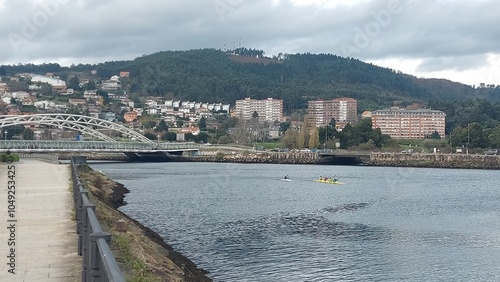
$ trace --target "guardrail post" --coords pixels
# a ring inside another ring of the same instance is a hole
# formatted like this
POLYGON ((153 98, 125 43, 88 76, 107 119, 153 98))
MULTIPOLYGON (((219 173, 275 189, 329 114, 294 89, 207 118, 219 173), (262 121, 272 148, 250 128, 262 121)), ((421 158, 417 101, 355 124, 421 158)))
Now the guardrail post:
POLYGON ((98 233, 93 233, 89 235, 90 242, 88 267, 90 267, 90 282, 97 282, 101 281, 104 276, 100 268, 101 260, 97 243, 98 239, 104 239, 109 244, 111 240, 111 234, 104 232, 96 232, 98 233))
POLYGON ((88 282, 90 277, 90 272, 88 266, 88 261, 90 244, 89 235, 93 232, 88 228, 90 228, 88 219, 88 215, 87 210, 90 209, 95 210, 95 205, 92 204, 82 205, 82 262, 82 282, 88 282))
POLYGON ((87 196, 89 192, 85 191, 80 191, 79 193, 78 191, 77 201, 75 209, 76 215, 76 223, 77 221, 76 227, 76 231, 78 235, 78 253, 81 257, 82 253, 82 239, 84 235, 83 226, 83 213, 87 213, 86 212, 82 206, 82 197, 83 195, 87 196))

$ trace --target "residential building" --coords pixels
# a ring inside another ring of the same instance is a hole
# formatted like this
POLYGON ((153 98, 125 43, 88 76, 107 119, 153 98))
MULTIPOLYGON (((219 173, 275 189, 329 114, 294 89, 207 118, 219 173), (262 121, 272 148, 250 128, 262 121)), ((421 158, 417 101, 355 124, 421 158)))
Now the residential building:
POLYGON ((34 102, 34 106, 38 108, 38 109, 42 109, 44 110, 49 108, 53 108, 57 105, 52 101, 42 100, 44 101, 40 101, 34 102))
POLYGON ((102 119, 110 121, 114 121, 116 120, 116 116, 115 113, 111 112, 101 112, 99 116, 102 119))
POLYGON ((261 100, 257 100, 249 98, 246 98, 242 100, 236 100, 235 111, 235 117, 245 120, 251 120, 255 111, 258 116, 259 121, 262 122, 266 121, 270 122, 274 122, 283 118, 283 100, 279 99, 268 98, 261 100))
POLYGON ((68 102, 73 105, 76 106, 85 106, 87 105, 87 101, 84 99, 74 98, 70 98, 68 102))
POLYGON ((266 139, 278 139, 280 136, 280 128, 279 126, 276 126, 272 127, 263 129, 264 133, 265 133, 266 139))
POLYGON ((144 111, 144 109, 142 108, 134 108, 133 111, 137 113, 138 116, 141 116, 144 111))
POLYGON ((326 126, 334 118, 336 126, 339 129, 343 129, 347 123, 354 124, 358 122, 357 107, 357 100, 353 98, 337 98, 332 100, 317 100, 309 101, 307 110, 309 122, 312 125, 319 127, 326 126))
POLYGON ((102 81, 101 84, 101 89, 107 91, 115 91, 121 88, 120 76, 113 76, 108 80, 102 81))
POLYGON ((32 96, 29 96, 25 97, 21 99, 20 98, 22 105, 27 106, 33 106, 35 101, 36 101, 36 97, 32 96))
POLYGON ((366 118, 371 118, 372 116, 372 112, 370 111, 364 111, 361 115, 361 116, 363 119, 366 118))
POLYGON ((74 93, 74 89, 70 88, 66 89, 61 90, 61 92, 59 94, 63 96, 73 95, 74 93))
POLYGON ((126 98, 128 99, 122 99, 121 102, 127 106, 133 109, 135 105, 135 102, 133 100, 126 98))
POLYGON ((312 125, 316 127, 324 127, 329 123, 333 116, 333 104, 331 101, 321 100, 316 100, 312 101, 309 101, 307 111, 309 122, 312 125))
POLYGON ((446 114, 441 111, 426 109, 413 109, 415 110, 404 109, 397 107, 393 107, 385 109, 379 110, 372 112, 372 128, 380 128, 382 134, 387 134, 393 138, 404 139, 422 139, 431 135, 435 132, 438 132, 442 139, 445 137, 445 122, 446 114))
MULTIPOLYGON (((42 89, 42 87, 34 84, 30 84, 28 87, 28 89, 32 91, 36 91, 42 89)), ((2 93, 2 89, 0 84, 0 94, 2 93)))
POLYGON ((7 83, 0 83, 0 94, 2 94, 8 91, 9 87, 8 89, 7 83))
POLYGON ((66 82, 62 80, 50 77, 38 75, 33 75, 31 78, 31 83, 38 83, 36 82, 42 83, 46 83, 52 86, 53 87, 65 88, 66 86, 66 82))
POLYGON ((4 104, 7 104, 5 105, 11 104, 12 97, 11 93, 7 93, 9 94, 4 94, 1 99, 4 104))
POLYGON ((96 98, 97 96, 97 90, 85 90, 83 94, 83 97, 86 99, 92 98, 96 98))
POLYGON ((132 122, 137 119, 138 115, 138 113, 134 111, 132 111, 124 113, 124 120, 128 123, 132 122))
POLYGON ((99 118, 100 112, 101 112, 100 107, 99 107, 95 105, 88 105, 88 116, 95 118, 99 118))
POLYGON ((126 93, 108 93, 108 98, 111 100, 128 100, 128 97, 126 93))
POLYGON ((177 134, 186 134, 191 133, 191 134, 196 136, 197 135, 201 132, 199 128, 197 127, 184 127, 186 128, 182 128, 178 129, 177 134))
POLYGON ((11 94, 12 98, 16 99, 17 100, 21 100, 26 98, 30 96, 30 93, 23 91, 15 91, 17 92, 12 92, 11 94))

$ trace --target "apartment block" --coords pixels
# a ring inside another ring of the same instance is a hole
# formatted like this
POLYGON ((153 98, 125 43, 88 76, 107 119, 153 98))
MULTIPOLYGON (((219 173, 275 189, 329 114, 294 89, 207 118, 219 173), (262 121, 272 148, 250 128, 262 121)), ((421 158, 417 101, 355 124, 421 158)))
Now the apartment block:
POLYGON ((337 98, 332 100, 314 100, 308 102, 308 107, 307 111, 310 124, 317 127, 321 127, 325 126, 329 123, 331 119, 335 119, 337 128, 342 129, 347 123, 354 124, 358 121, 357 112, 357 100, 353 98, 337 98))
POLYGON ((443 139, 445 136, 445 124, 446 114, 441 111, 426 109, 414 109, 416 110, 403 109, 396 107, 392 107, 390 108, 374 111, 371 115, 373 128, 380 128, 382 133, 398 139, 423 139, 431 135, 432 135, 436 130, 443 139))
POLYGON ((236 100, 236 103, 234 112, 236 117, 245 120, 251 120, 254 112, 258 113, 258 118, 260 122, 268 121, 269 122, 273 122, 277 120, 281 120, 283 117, 283 100, 279 99, 268 98, 261 100, 257 100, 249 98, 246 98, 242 100, 236 100))

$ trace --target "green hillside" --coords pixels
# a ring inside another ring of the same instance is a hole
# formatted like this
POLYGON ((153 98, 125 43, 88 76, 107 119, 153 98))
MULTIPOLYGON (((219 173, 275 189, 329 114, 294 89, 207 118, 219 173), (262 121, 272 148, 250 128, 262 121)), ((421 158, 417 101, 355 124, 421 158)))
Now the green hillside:
POLYGON ((338 97, 350 97, 357 98, 359 102, 359 110, 373 110, 392 105, 394 101, 399 101, 404 105, 416 102, 427 103, 431 101, 459 101, 477 98, 500 102, 500 87, 476 89, 470 86, 445 80, 433 79, 421 79, 392 70, 365 63, 356 59, 341 57, 329 54, 295 54, 283 56, 279 58, 257 58, 253 55, 262 53, 262 51, 242 48, 235 51, 243 55, 234 55, 214 49, 204 49, 185 51, 165 51, 139 57, 131 61, 121 61, 101 63, 97 65, 78 65, 66 68, 53 64, 38 66, 31 65, 3 66, 0 71, 5 74, 19 72, 56 72, 68 78, 76 73, 88 73, 93 69, 97 70, 98 79, 106 79, 122 71, 130 71, 130 77, 124 84, 128 92, 140 96, 174 97, 184 100, 211 102, 220 102, 234 104, 235 100, 249 97, 257 99, 268 98, 283 98, 286 113, 307 107, 307 101, 314 99, 330 99, 338 97))

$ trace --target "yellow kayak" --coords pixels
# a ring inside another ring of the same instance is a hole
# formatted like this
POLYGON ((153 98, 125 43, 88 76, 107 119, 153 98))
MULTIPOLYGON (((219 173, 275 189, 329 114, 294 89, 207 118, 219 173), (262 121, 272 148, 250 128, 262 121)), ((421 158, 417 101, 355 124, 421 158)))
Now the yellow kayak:
POLYGON ((317 179, 313 181, 316 182, 328 184, 336 184, 340 185, 341 184, 345 184, 342 182, 330 180, 321 180, 317 179))

